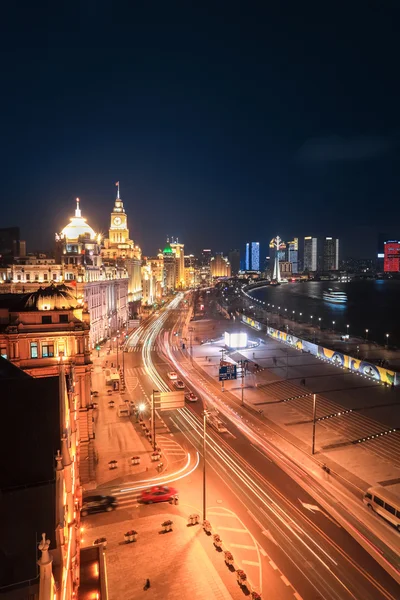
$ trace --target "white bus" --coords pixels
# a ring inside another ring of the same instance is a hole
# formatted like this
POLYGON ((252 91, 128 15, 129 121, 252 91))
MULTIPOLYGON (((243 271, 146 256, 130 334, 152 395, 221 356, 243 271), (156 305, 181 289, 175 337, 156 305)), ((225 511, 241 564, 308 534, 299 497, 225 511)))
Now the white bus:
POLYGON ((385 487, 377 486, 368 489, 364 495, 363 502, 372 510, 396 527, 400 533, 400 496, 385 487))

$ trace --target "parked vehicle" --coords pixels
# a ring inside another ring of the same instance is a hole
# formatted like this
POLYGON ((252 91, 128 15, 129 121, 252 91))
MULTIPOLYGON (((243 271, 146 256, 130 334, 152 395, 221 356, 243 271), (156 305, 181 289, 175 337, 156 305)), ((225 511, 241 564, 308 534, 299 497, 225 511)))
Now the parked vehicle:
POLYGON ((90 514, 100 512, 110 512, 116 508, 118 504, 117 500, 114 496, 92 495, 83 498, 83 502, 81 510, 81 516, 84 517, 90 514))
POLYGON ((382 486, 376 486, 368 489, 364 495, 363 502, 372 510, 396 527, 400 533, 400 497, 396 494, 382 486))
POLYGON ((143 490, 141 494, 141 502, 148 504, 158 502, 162 502, 169 501, 177 497, 178 493, 177 489, 167 486, 155 486, 147 490, 143 490))

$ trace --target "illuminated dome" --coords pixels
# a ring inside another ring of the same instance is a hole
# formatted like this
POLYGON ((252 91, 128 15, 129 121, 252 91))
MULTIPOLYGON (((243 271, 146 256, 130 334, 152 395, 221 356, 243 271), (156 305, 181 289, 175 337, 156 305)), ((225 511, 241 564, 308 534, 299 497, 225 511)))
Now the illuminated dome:
POLYGON ((173 251, 170 245, 169 241, 167 241, 167 243, 163 251, 163 254, 173 254, 173 251))
POLYGON ((86 219, 81 216, 81 211, 79 205, 79 198, 77 198, 77 206, 75 212, 75 216, 70 219, 70 223, 61 231, 61 236, 69 240, 77 240, 81 236, 89 236, 91 240, 96 238, 96 234, 92 228, 86 223, 86 219))

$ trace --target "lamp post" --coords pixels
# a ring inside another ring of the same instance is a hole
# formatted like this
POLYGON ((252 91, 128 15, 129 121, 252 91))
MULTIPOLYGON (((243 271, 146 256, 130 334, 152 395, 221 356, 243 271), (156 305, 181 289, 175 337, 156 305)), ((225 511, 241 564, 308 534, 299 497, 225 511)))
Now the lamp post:
POLYGON ((367 329, 365 329, 365 340, 368 341, 368 334, 369 330, 367 329))
POLYGON ((386 333, 386 344, 387 348, 389 347, 388 345, 389 341, 388 343, 389 339, 389 333, 386 333))
POLYGON ((156 438, 155 417, 155 394, 158 394, 158 390, 153 390, 152 395, 152 407, 151 405, 152 411, 152 431, 153 449, 155 452, 156 448, 156 438))
POLYGON ((210 414, 208 410, 205 409, 203 412, 203 521, 207 520, 206 519, 206 430, 207 418, 210 414))
POLYGON ((314 392, 313 397, 313 420, 312 439, 312 455, 314 455, 315 451, 315 438, 316 418, 316 395, 314 392))
POLYGON ((348 324, 346 325, 347 331, 347 336, 349 336, 349 329, 350 325, 348 324))
POLYGON ((321 331, 321 317, 318 318, 319 322, 319 327, 321 331))
POLYGON ((119 371, 119 330, 117 330, 117 335, 115 339, 116 340, 117 356, 117 371, 119 371))
POLYGON ((332 323, 333 327, 333 333, 335 330, 335 322, 333 319, 332 323))

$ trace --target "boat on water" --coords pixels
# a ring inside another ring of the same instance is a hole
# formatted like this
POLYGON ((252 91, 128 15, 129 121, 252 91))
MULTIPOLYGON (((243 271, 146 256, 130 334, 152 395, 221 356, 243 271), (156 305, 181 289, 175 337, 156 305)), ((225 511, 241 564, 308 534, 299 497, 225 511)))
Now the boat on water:
POLYGON ((347 295, 343 290, 329 288, 327 291, 323 291, 323 299, 328 302, 340 304, 343 304, 347 302, 347 295))

